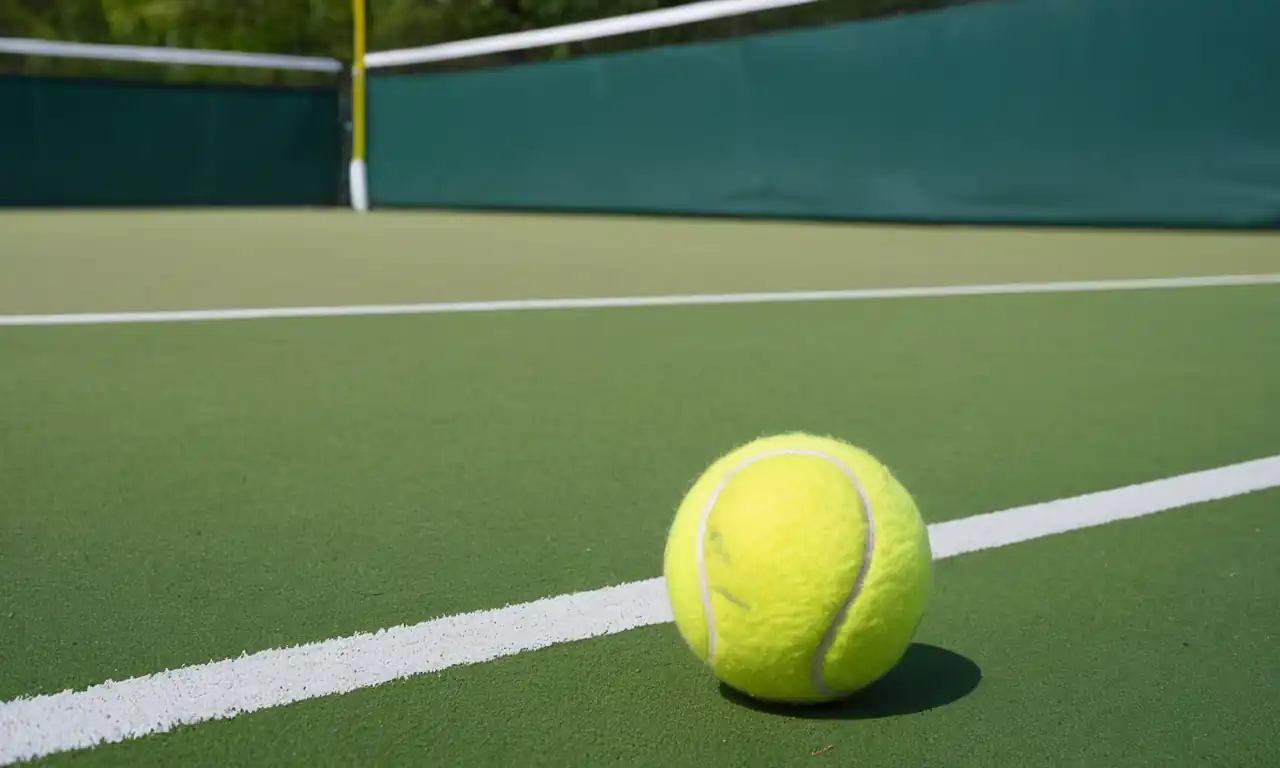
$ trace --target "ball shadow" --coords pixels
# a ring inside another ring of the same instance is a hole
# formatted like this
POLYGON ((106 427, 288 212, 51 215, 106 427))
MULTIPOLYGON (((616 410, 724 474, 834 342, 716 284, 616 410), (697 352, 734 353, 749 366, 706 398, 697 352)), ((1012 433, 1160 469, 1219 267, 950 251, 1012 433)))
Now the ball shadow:
POLYGON ((963 655, 931 645, 915 643, 910 646, 901 661, 879 681, 845 699, 814 705, 794 705, 760 701, 721 683, 720 694, 734 704, 765 713, 796 718, 819 719, 870 719, 915 714, 950 704, 968 695, 978 687, 982 674, 977 664, 963 655))

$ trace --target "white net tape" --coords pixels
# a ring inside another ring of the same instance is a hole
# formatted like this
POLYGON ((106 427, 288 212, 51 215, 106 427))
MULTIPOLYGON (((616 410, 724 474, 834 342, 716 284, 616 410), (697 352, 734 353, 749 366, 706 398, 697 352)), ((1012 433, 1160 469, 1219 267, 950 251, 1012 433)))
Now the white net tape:
POLYGON ((179 65, 238 67, 325 72, 341 72, 345 64, 332 58, 158 47, 81 43, 19 38, 0 37, 0 54, 36 56, 179 65))
POLYGON ((365 56, 365 65, 368 69, 403 66, 471 57, 617 36, 769 10, 811 4, 821 0, 705 0, 674 7, 542 29, 470 39, 427 46, 370 53, 365 56))

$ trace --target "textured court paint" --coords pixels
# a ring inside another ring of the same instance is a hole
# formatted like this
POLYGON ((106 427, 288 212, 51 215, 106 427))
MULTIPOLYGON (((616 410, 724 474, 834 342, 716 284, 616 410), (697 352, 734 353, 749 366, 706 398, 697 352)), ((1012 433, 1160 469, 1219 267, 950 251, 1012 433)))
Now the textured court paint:
POLYGON ((35 326, 194 322, 234 320, 432 314, 713 305, 918 298, 1018 294, 1093 292, 1280 284, 1280 274, 1241 275, 1063 282, 910 287, 905 288, 620 297, 544 299, 346 306, 327 306, 97 313, 0 315, 0 326, 22 327, 35 326))
POLYGON ((789 717, 723 697, 716 683, 689 657, 664 624, 278 708, 84 752, 63 753, 36 763, 47 768, 93 768, 365 765, 442 766, 809 766, 816 768, 915 766, 1015 766, 1021 768, 1120 766, 1271 766, 1280 746, 1272 715, 1279 687, 1275 649, 1280 623, 1273 601, 1280 584, 1273 542, 1280 540, 1279 489, 940 561, 937 599, 903 665, 870 695, 789 717), (834 748, 816 759, 810 754, 829 745, 834 748))
POLYGON ((505 608, 446 617, 415 625, 264 652, 96 686, 82 692, 66 692, 0 704, 0 759, 4 764, 47 754, 166 731, 180 725, 227 717, 319 696, 341 693, 458 665, 477 663, 558 643, 614 633, 669 620, 659 578, 576 594, 563 595, 505 608))
POLYGON ((619 311, 0 330, 0 488, 1 549, 0 630, 0 700, 72 689, 254 652, 652 577, 669 513, 692 468, 728 445, 768 432, 801 428, 844 435, 876 449, 917 493, 931 523, 1280 453, 1280 411, 1273 407, 1280 361, 1257 352, 1280 346, 1280 306, 1274 286, 1201 290, 619 311), (503 552, 501 567, 480 567, 497 547, 503 552))
MULTIPOLYGON (((418 624, 265 652, 95 686, 86 689, 0 703, 0 761, 6 763, 168 731, 181 725, 218 719, 463 665, 671 620, 661 578, 656 578, 499 608, 446 617, 418 624)), ((1011 509, 930 526, 930 542, 936 560, 1280 486, 1280 455, 1276 456, 1076 497, 1011 509)))
POLYGON ((1280 232, 1241 232, 975 227, 907 227, 744 220, 532 215, 430 211, 376 211, 361 217, 339 210, 0 211, 0 314, 13 315, 274 307, 352 306, 544 298, 710 294, 1227 275, 1280 273, 1280 232))

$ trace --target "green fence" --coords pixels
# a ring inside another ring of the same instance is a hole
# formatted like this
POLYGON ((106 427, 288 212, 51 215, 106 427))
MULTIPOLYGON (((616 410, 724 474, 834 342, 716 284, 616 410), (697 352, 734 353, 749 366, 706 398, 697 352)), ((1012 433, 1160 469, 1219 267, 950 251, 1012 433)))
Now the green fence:
POLYGON ((118 81, 5 76, 0 83, 0 205, 94 206, 101 205, 322 205, 339 203, 343 182, 343 139, 337 88, 285 89, 246 86, 139 83, 118 81))
POLYGON ((378 75, 370 83, 370 193, 374 205, 515 208, 946 221, 1249 226, 1280 224, 1280 3, 1273 0, 1010 0, 979 3, 922 15, 507 69, 443 75, 378 75))

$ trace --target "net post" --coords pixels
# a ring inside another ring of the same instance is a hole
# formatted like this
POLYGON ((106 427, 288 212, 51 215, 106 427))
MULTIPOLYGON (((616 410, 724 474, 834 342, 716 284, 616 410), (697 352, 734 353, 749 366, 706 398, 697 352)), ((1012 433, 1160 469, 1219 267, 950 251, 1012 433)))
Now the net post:
POLYGON ((366 44, 366 11, 365 0, 353 0, 353 57, 351 81, 352 141, 352 152, 349 171, 349 184, 351 207, 359 212, 368 210, 366 155, 366 75, 365 66, 366 44))

